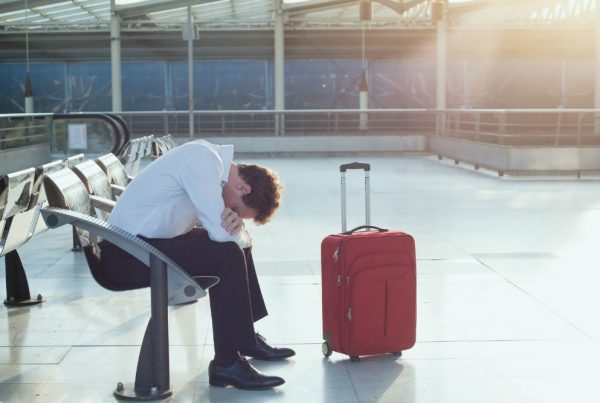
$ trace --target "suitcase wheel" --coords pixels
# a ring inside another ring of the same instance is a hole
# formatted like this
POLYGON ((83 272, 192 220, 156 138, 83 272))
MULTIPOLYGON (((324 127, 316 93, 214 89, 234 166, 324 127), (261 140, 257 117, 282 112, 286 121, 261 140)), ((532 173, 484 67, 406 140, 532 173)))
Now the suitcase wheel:
POLYGON ((325 357, 327 357, 331 356, 332 352, 332 350, 328 343, 325 340, 322 345, 322 352, 325 357))
POLYGON ((392 352, 393 356, 397 357, 401 357, 402 355, 402 351, 395 351, 397 352, 392 352))
POLYGON ((353 362, 360 362, 360 357, 358 356, 350 356, 350 361, 353 362))

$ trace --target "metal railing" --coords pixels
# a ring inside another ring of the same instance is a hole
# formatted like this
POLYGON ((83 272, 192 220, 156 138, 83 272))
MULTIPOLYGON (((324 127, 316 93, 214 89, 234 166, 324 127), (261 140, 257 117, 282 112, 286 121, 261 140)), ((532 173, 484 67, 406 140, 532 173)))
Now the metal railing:
MULTIPOLYGON (((108 152, 123 144, 125 139, 115 139, 128 130, 132 137, 169 134, 182 139, 211 137, 308 136, 430 135, 451 137, 506 146, 600 146, 600 109, 389 109, 349 110, 215 110, 194 112, 194 126, 190 136, 189 113, 184 111, 122 112, 110 119, 113 123, 108 125, 106 121, 84 121, 88 126, 89 143, 87 152, 108 152)), ((14 115, 0 115, 0 150, 39 142, 50 141, 52 153, 69 154, 68 133, 68 123, 75 123, 86 114, 76 115, 35 114, 31 115, 18 114, 14 115)), ((100 113, 91 115, 108 115, 100 113)))
MULTIPOLYGON (((215 136, 279 136, 302 135, 340 135, 378 133, 389 134, 430 133, 435 130, 436 111, 424 109, 388 109, 361 111, 353 109, 338 109, 334 110, 222 110, 194 111, 194 126, 191 137, 196 138, 215 136), (366 116, 368 124, 361 126, 361 119, 366 116)), ((120 113, 126 122, 133 136, 169 133, 177 137, 190 137, 189 113, 183 111, 149 112, 124 112, 120 113)))
POLYGON ((0 150, 14 149, 30 145, 46 143, 50 145, 50 153, 55 156, 64 156, 81 152, 101 153, 106 152, 117 153, 129 139, 129 131, 127 125, 121 117, 111 113, 91 113, 57 114, 35 113, 37 114, 0 114, 0 150), (82 134, 83 138, 76 144, 70 138, 70 126, 74 124, 84 125, 85 129, 82 134))
POLYGON ((24 147, 37 144, 47 143, 50 138, 50 132, 48 129, 48 120, 44 118, 44 115, 0 115, 0 150, 24 147))
POLYGON ((463 110, 438 110, 438 127, 437 134, 442 136, 453 137, 507 146, 548 146, 553 147, 576 146, 600 146, 600 110, 594 109, 547 109, 489 110, 485 109, 463 110))
POLYGON ((404 135, 417 134, 446 136, 510 146, 538 145, 543 146, 573 146, 600 145, 600 110, 594 109, 372 109, 366 111, 356 110, 298 110, 276 111, 271 110, 233 111, 194 111, 194 127, 190 137, 189 113, 181 111, 173 112, 121 112, 134 137, 150 134, 163 134, 168 133, 180 138, 198 138, 216 136, 278 136, 331 135, 335 136, 354 135, 404 135))

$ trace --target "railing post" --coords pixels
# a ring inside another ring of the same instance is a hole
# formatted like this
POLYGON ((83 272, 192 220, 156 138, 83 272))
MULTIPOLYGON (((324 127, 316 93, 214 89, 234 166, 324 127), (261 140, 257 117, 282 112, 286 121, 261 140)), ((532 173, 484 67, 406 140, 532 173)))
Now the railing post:
POLYGON ((506 134, 506 115, 505 111, 502 111, 498 113, 498 127, 499 143, 500 145, 504 145, 504 134, 506 134))
POLYGON ((334 133, 337 134, 339 126, 339 115, 336 111, 336 113, 334 113, 334 133))
POLYGON ((442 136, 446 135, 446 114, 445 110, 441 110, 437 109, 435 113, 436 113, 436 133, 438 136, 442 136))
POLYGON ((577 114, 577 130, 578 146, 581 146, 582 143, 581 138, 581 129, 582 121, 584 117, 584 113, 581 113, 581 112, 577 114))
POLYGON ((284 134, 284 117, 283 112, 279 111, 275 112, 275 136, 283 136, 284 134))
POLYGON ((558 112, 556 128, 555 133, 555 137, 554 144, 556 148, 559 144, 559 141, 560 129, 562 118, 562 114, 560 111, 558 112))

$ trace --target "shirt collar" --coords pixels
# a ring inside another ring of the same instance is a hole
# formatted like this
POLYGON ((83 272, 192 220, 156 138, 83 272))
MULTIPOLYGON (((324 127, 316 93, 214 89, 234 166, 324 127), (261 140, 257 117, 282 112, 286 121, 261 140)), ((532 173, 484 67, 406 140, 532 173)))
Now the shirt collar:
POLYGON ((218 151, 220 156, 223 163, 223 175, 221 178, 221 186, 224 187, 228 180, 231 167, 231 163, 233 162, 234 150, 234 145, 220 145, 218 151))

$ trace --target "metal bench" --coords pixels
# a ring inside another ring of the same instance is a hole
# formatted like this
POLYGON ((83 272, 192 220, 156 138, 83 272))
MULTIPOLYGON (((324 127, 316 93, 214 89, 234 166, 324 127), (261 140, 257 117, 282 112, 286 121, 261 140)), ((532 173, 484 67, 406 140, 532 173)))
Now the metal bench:
POLYGON ((171 149, 167 143, 166 143, 162 137, 160 138, 156 138, 153 140, 152 149, 152 155, 157 158, 164 154, 166 154, 171 149))
POLYGON ((66 224, 72 224, 77 230, 90 271, 98 283, 109 290, 121 291, 128 289, 113 282, 103 274, 100 262, 101 250, 99 243, 101 239, 105 239, 133 256, 147 266, 150 273, 151 283, 150 288, 151 314, 141 346, 134 386, 127 390, 120 381, 113 395, 120 399, 135 400, 152 400, 168 398, 171 394, 169 369, 168 306, 191 302, 206 295, 206 290, 216 284, 220 279, 210 276, 193 278, 167 256, 143 240, 93 216, 94 200, 89 197, 86 187, 71 170, 65 169, 45 176, 44 181, 50 207, 42 209, 42 214, 49 228, 56 228, 66 224))
POLYGON ((125 168, 116 156, 112 153, 108 153, 97 158, 95 161, 108 177, 114 195, 118 197, 133 178, 128 175, 125 168))
POLYGON ((168 134, 162 137, 163 142, 164 141, 168 148, 170 150, 176 147, 176 144, 171 134, 168 134))
POLYGON ((20 225, 20 219, 16 217, 30 208, 35 172, 34 167, 16 172, 7 174, 0 179, 0 256, 4 256, 5 262, 7 296, 4 302, 7 305, 28 305, 42 302, 41 294, 35 299, 31 299, 28 283, 17 248, 27 241, 30 237, 30 231, 32 222, 30 217, 29 225, 20 225))
POLYGON ((66 167, 71 168, 77 164, 83 161, 84 161, 84 154, 78 154, 67 158, 65 161, 66 165, 66 167))
POLYGON ((124 148, 119 157, 124 162, 123 164, 128 175, 135 176, 139 172, 141 160, 149 155, 149 145, 152 144, 154 136, 151 135, 131 140, 124 148))
POLYGON ((115 205, 116 197, 111 187, 109 179, 100 166, 93 161, 88 160, 75 165, 72 170, 82 182, 85 186, 88 193, 93 201, 95 206, 100 211, 94 214, 106 220, 115 205))

